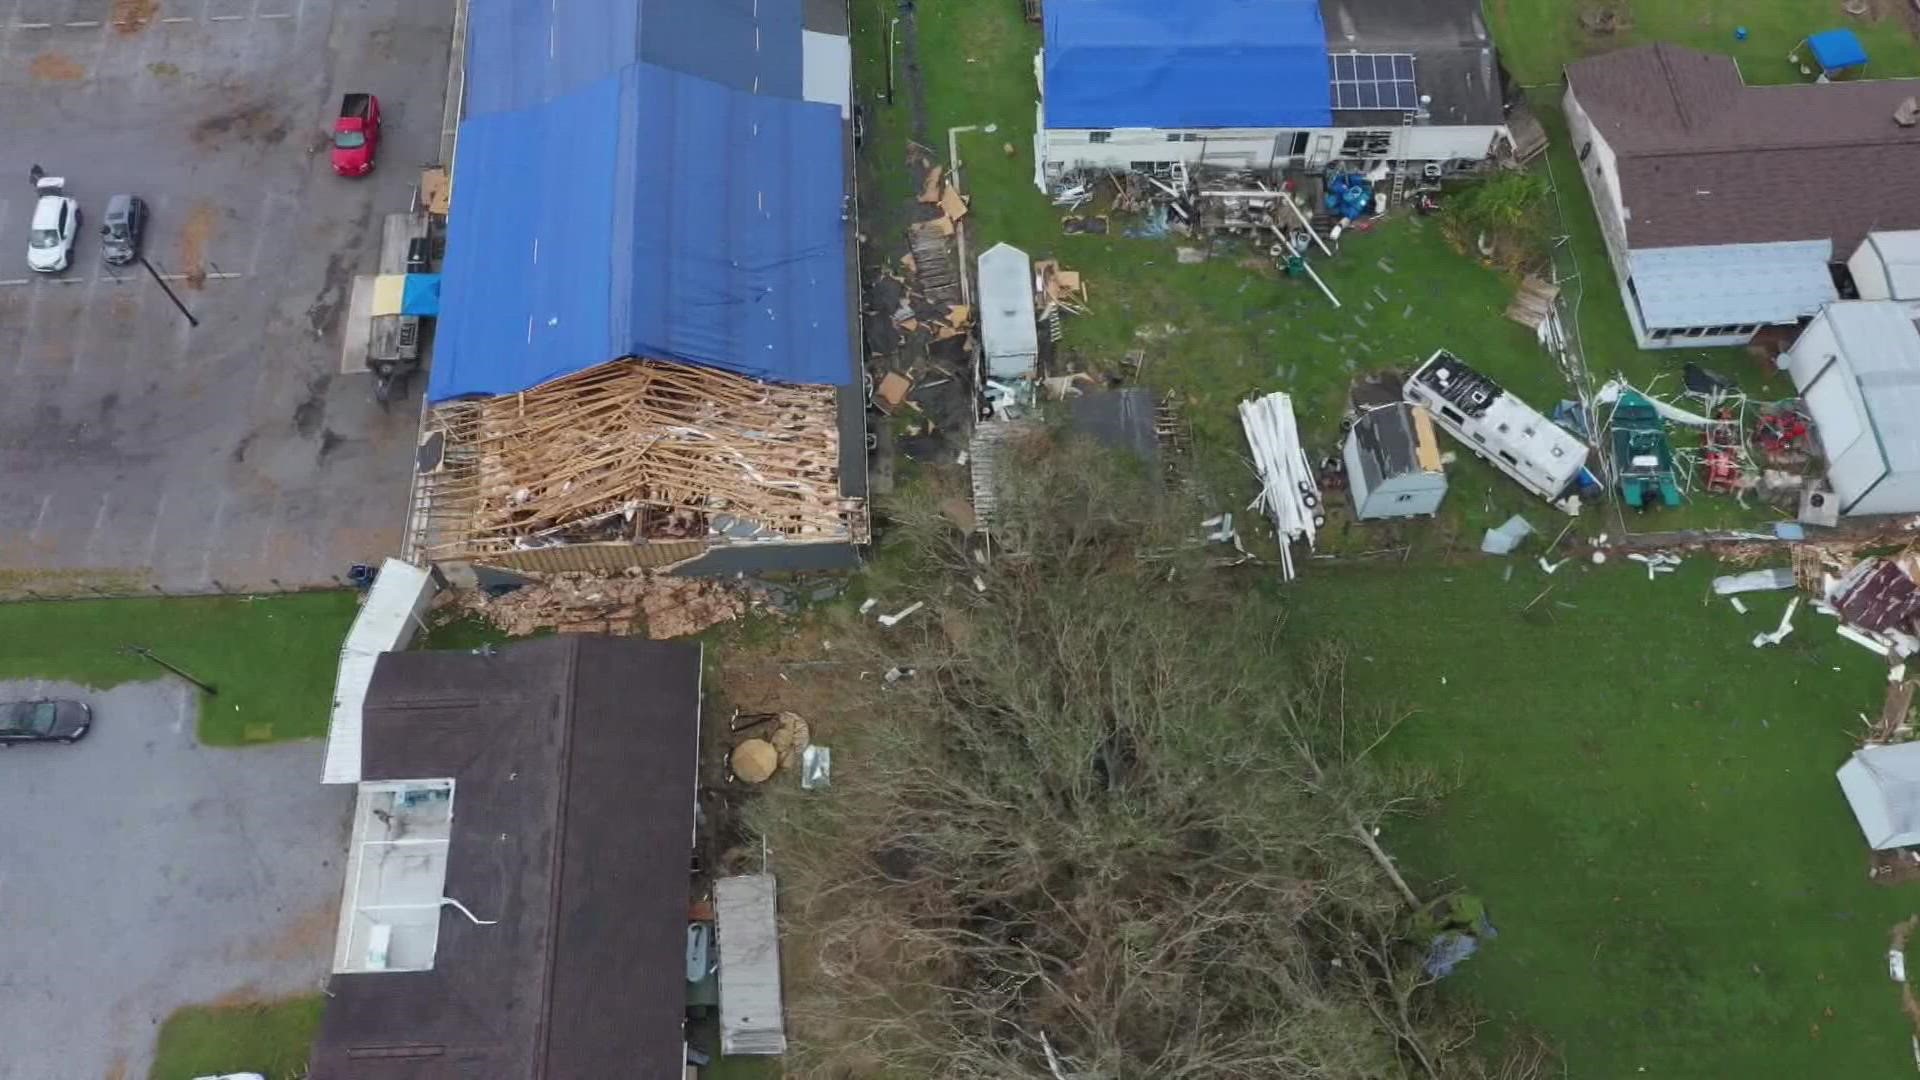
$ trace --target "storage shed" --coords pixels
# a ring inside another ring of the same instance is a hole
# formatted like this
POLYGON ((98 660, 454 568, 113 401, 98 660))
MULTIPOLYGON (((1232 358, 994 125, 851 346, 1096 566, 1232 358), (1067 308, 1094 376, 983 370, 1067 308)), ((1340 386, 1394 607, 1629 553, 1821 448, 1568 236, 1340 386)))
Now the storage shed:
POLYGON ((779 1055, 786 1051, 780 969, 775 876, 763 873, 720 878, 714 884, 720 1003, 721 1049, 724 1055, 779 1055))
POLYGON ((1861 300, 1891 300, 1905 303, 1909 312, 1920 314, 1920 230, 1871 232, 1846 263, 1861 300))
POLYGON ((1363 521, 1435 514, 1448 488, 1431 419, 1426 409, 1401 401, 1366 409, 1347 433, 1343 453, 1355 517, 1363 521))
POLYGON ((1920 845, 1920 742, 1895 745, 1868 746, 1856 751, 1836 773, 1840 784, 1870 847, 1877 850, 1920 845))
POLYGON ((1814 319, 1786 355, 1788 370, 1811 418, 1827 461, 1828 479, 1844 515, 1910 513, 1920 510, 1920 330, 1903 306, 1894 301, 1854 301, 1829 305, 1814 319))
POLYGON ((1037 366, 1039 348, 1031 260, 1024 251, 1001 242, 981 254, 977 259, 982 343, 988 376, 997 379, 1031 378, 1037 366))

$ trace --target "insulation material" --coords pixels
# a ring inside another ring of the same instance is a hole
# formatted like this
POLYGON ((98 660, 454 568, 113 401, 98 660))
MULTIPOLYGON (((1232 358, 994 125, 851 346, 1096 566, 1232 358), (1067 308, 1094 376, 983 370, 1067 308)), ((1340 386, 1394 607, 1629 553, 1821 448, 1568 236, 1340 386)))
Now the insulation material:
POLYGON ((443 435, 445 447, 439 467, 420 471, 429 522, 427 552, 433 559, 468 558, 574 542, 702 538, 724 521, 728 540, 864 540, 864 507, 839 495, 836 399, 832 387, 770 384, 710 369, 660 362, 620 362, 596 367, 520 394, 440 406, 427 418, 428 433, 443 435))

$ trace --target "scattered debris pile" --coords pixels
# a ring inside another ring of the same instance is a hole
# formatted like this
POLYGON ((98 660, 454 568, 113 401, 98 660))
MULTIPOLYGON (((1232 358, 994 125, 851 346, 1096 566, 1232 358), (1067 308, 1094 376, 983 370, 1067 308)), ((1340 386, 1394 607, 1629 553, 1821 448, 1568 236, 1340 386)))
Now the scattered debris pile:
POLYGON ((420 482, 429 522, 428 556, 436 560, 466 558, 563 544, 719 537, 759 540, 864 539, 867 529, 864 504, 840 497, 836 401, 833 387, 772 384, 713 369, 653 361, 625 361, 600 365, 522 393, 443 405, 429 413, 425 444, 436 447, 437 460, 422 464, 420 482))
POLYGON ((1262 488, 1251 507, 1266 512, 1275 524, 1284 581, 1296 577, 1291 543, 1303 539, 1312 549, 1318 528, 1325 524, 1314 467, 1302 444, 1290 396, 1284 393, 1275 393, 1240 403, 1239 412, 1262 488))
POLYGON ((716 580, 675 577, 636 568, 614 576, 572 572, 533 576, 532 582, 495 596, 483 590, 450 590, 440 594, 435 605, 480 619, 515 637, 547 630, 565 633, 644 634, 656 640, 694 635, 714 625, 740 618, 752 609, 768 607, 753 589, 733 586, 716 580))

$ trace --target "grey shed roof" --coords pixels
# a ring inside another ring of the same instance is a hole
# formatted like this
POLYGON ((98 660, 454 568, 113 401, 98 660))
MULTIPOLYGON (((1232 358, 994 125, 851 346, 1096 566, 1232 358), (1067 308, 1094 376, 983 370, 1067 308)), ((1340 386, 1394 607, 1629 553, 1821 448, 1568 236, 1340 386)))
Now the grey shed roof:
POLYGON ((1122 389, 1086 392, 1069 400, 1071 427, 1106 447, 1128 451, 1149 463, 1158 461, 1160 447, 1156 421, 1156 407, 1152 392, 1144 388, 1131 387, 1122 389))
POLYGON ((700 651, 697 646, 570 635, 512 645, 489 657, 461 652, 386 653, 376 667, 365 709, 363 777, 366 781, 453 778, 456 798, 444 891, 495 925, 481 926, 443 908, 432 970, 335 974, 311 1061, 313 1080, 554 1080, 577 1077, 681 1075, 685 1000, 684 955, 697 759, 700 651))
POLYGON ((1417 435, 1415 430, 1414 411, 1417 407, 1403 401, 1367 410, 1355 422, 1353 431, 1367 488, 1371 490, 1384 479, 1424 470, 1419 460, 1417 435))
MULTIPOLYGON (((1497 54, 1481 13, 1479 0, 1322 0, 1321 7, 1329 53, 1405 53, 1414 55, 1417 93, 1429 96, 1430 123, 1440 125, 1496 125, 1504 122, 1504 106, 1497 54)), ((1398 111, 1336 110, 1337 124, 1402 123, 1398 111)))
POLYGON ((1865 254, 1880 266, 1886 277, 1891 299, 1904 300, 1920 299, 1920 229, 1871 232, 1864 243, 1865 254))
POLYGON ((979 296, 982 345, 986 355, 989 375, 1002 378, 1016 378, 1030 373, 1037 362, 1039 348, 1031 260, 1025 252, 1005 243, 998 243, 978 257, 979 296))
POLYGON ((1898 304, 1887 300, 1830 304, 1823 313, 1841 347, 1840 364, 1856 381, 1862 403, 1883 450, 1887 467, 1897 472, 1920 471, 1920 330, 1898 304))

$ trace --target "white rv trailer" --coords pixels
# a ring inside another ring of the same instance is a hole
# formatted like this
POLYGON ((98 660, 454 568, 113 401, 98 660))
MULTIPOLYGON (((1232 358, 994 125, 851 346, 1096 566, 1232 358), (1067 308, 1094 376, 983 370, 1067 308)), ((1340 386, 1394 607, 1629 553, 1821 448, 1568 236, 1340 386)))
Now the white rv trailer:
POLYGON ((1446 351, 1438 350, 1404 382, 1404 396, 1408 402, 1427 408, 1437 425, 1531 492, 1552 503, 1564 496, 1588 461, 1588 445, 1446 351))

